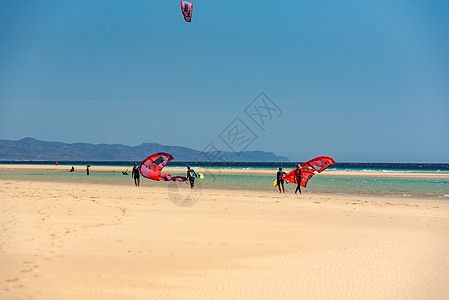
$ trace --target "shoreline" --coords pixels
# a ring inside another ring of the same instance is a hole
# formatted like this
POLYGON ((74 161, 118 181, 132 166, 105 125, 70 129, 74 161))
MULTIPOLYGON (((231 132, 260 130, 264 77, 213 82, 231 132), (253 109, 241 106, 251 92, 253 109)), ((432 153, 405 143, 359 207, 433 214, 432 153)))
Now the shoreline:
MULTIPOLYGON (((303 189, 302 191, 302 195, 294 193, 293 189, 280 194, 276 187, 271 190, 249 189, 206 187, 202 187, 201 189, 195 188, 201 192, 230 193, 251 193, 263 197, 277 196, 282 197, 295 197, 299 199, 301 197, 324 197, 347 198, 359 198, 367 200, 370 199, 378 199, 402 201, 427 201, 425 202, 434 201, 440 202, 443 201, 449 201, 449 197, 434 197, 412 196, 387 195, 371 194, 332 193, 318 192, 309 192, 303 189)), ((14 182, 18 183, 23 182, 29 182, 37 184, 42 183, 69 184, 73 184, 87 186, 98 186, 103 187, 107 186, 116 187, 127 187, 134 188, 134 183, 130 181, 128 184, 116 184, 92 182, 87 183, 85 182, 60 181, 56 180, 16 179, 4 179, 0 178, 0 184, 10 184, 14 182)), ((160 186, 143 185, 141 181, 141 186, 137 188, 150 191, 157 190, 170 191, 170 187, 168 185, 164 187, 160 186)))
MULTIPOLYGON (((392 172, 372 171, 358 171, 336 170, 326 170, 323 172, 318 174, 319 176, 328 177, 364 177, 368 178, 372 177, 387 178, 404 178, 449 179, 449 172, 445 173, 440 173, 429 171, 396 171, 392 172)), ((276 175, 277 169, 270 170, 264 169, 243 169, 221 168, 198 168, 194 167, 196 171, 205 174, 238 175, 272 175, 273 177, 276 175)), ((8 164, 0 164, 0 171, 28 171, 51 172, 68 172, 72 165, 42 165, 8 164)), ((120 173, 127 170, 129 174, 132 170, 132 166, 98 166, 92 165, 90 168, 90 172, 101 172, 120 173)), ((165 167, 162 172, 169 173, 179 173, 180 171, 184 172, 186 168, 180 167, 165 167)), ((75 172, 85 172, 86 165, 74 165, 75 172)))
MULTIPOLYGON (((328 170, 316 175, 322 182, 312 186, 302 191, 306 194, 336 195, 347 196, 374 197, 391 197, 405 200, 409 199, 438 200, 449 200, 449 190, 446 183, 449 179, 449 174, 421 172, 361 172, 328 170), (406 184, 401 187, 402 181, 406 184), (385 185, 378 183, 382 181, 385 185)), ((74 165, 75 172, 68 172, 71 166, 63 165, 0 165, 0 180, 8 180, 46 182, 60 182, 71 183, 129 186, 134 185, 128 167, 128 177, 121 174, 126 168, 114 166, 90 166, 91 176, 84 176, 86 166, 74 165)), ((238 191, 247 191, 277 193, 278 189, 271 186, 276 174, 273 170, 231 169, 207 169, 195 168, 196 171, 204 174, 206 179, 199 182, 199 187, 205 190, 238 191)), ((141 187, 167 187, 169 183, 149 180, 141 178, 141 187)), ((184 168, 172 167, 164 168, 163 173, 170 173, 174 175, 184 175, 184 168)), ((286 189, 287 193, 291 193, 293 185, 287 184, 286 189)))

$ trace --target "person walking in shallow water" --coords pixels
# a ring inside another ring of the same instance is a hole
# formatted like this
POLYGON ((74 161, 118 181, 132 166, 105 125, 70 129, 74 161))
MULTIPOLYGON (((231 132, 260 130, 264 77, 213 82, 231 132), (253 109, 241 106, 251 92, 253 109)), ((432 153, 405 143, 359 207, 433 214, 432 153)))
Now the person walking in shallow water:
POLYGON ((132 178, 134 178, 135 186, 139 186, 140 184, 140 170, 136 163, 135 162, 133 167, 132 174, 132 178))
POLYGON ((86 167, 86 175, 89 175, 90 173, 89 169, 90 167, 89 163, 86 167))
POLYGON ((193 189, 195 185, 194 182, 195 182, 195 178, 199 177, 198 176, 193 169, 191 169, 188 165, 187 167, 187 178, 189 181, 191 189, 193 189))
POLYGON ((282 167, 279 167, 279 171, 277 173, 277 184, 280 193, 285 193, 284 185, 284 181, 283 176, 288 174, 282 171, 282 167), (282 186, 282 190, 281 192, 281 188, 282 186))
POLYGON ((295 191, 295 195, 299 191, 300 194, 302 194, 300 187, 301 182, 302 178, 301 169, 302 169, 300 164, 297 164, 297 166, 295 170, 294 175, 295 180, 297 183, 297 187, 295 191))

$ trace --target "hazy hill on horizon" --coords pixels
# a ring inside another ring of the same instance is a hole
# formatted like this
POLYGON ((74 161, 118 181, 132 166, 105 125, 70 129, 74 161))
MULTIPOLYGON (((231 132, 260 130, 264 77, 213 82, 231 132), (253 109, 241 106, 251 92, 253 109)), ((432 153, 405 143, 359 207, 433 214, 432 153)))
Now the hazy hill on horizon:
POLYGON ((42 141, 29 137, 15 141, 9 140, 0 140, 0 161, 108 161, 141 161, 148 156, 154 153, 161 152, 167 152, 172 154, 176 161, 211 161, 207 157, 217 157, 214 161, 255 162, 290 162, 289 158, 283 156, 279 156, 271 152, 257 151, 244 151, 238 154, 233 152, 224 152, 225 156, 210 152, 206 156, 200 151, 186 147, 163 145, 156 143, 143 143, 137 146, 130 146, 119 144, 104 144, 74 143, 54 142, 42 141))

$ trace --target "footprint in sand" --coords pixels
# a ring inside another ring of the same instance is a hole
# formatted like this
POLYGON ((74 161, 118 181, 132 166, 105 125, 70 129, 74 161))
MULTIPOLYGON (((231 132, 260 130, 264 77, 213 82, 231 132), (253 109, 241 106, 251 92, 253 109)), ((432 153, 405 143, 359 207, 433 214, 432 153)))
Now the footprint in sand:
POLYGON ((22 273, 27 273, 33 271, 33 269, 31 268, 29 269, 25 269, 18 271, 22 273))

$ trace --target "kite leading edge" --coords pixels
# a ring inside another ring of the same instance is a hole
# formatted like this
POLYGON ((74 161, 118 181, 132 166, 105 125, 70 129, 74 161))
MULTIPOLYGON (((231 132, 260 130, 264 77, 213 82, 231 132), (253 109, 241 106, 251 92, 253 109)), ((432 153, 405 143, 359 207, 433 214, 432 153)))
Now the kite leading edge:
POLYGON ((183 182, 187 180, 187 178, 183 176, 172 176, 169 174, 165 174, 161 175, 162 170, 167 163, 173 159, 172 155, 168 153, 161 152, 153 154, 148 157, 141 163, 140 168, 140 172, 143 177, 154 180, 159 181, 178 181, 183 182))

